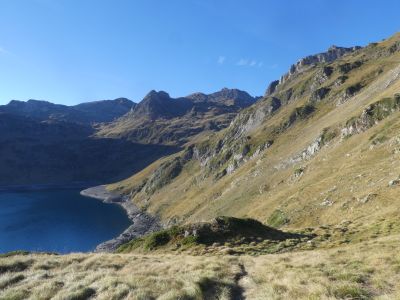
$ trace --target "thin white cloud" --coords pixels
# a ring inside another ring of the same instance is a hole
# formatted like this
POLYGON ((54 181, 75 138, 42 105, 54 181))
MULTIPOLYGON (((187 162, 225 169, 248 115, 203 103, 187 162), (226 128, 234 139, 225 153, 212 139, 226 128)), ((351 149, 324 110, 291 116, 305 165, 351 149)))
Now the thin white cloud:
POLYGON ((4 48, 0 46, 0 54, 8 54, 8 51, 4 49, 4 48))
POLYGON ((226 57, 224 56, 219 56, 217 62, 217 63, 222 65, 226 61, 226 57))
POLYGON ((241 58, 241 59, 237 61, 236 65, 238 66, 249 67, 259 67, 259 68, 263 66, 263 62, 262 61, 258 61, 254 59, 249 59, 241 58))
POLYGON ((247 66, 249 62, 248 59, 242 59, 244 58, 240 59, 237 63, 238 66, 247 66))

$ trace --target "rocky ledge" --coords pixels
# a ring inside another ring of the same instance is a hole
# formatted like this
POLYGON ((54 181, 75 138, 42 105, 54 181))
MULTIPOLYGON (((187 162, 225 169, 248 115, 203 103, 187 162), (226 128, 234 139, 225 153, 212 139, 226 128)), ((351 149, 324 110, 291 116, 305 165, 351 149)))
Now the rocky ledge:
POLYGON ((120 205, 124 208, 133 224, 117 237, 111 240, 101 243, 96 247, 95 252, 113 252, 121 245, 131 240, 151 232, 163 229, 157 219, 140 210, 133 202, 129 201, 129 197, 120 195, 107 190, 105 185, 102 185, 89 188, 81 191, 81 195, 97 199, 107 203, 115 203, 120 205))

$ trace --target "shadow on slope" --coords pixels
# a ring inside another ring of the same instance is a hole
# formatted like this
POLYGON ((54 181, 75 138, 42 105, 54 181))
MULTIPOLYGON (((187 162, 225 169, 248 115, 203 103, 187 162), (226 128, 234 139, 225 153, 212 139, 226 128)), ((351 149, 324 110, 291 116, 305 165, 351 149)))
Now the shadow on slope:
POLYGON ((102 183, 122 179, 142 169, 152 162, 163 156, 179 151, 177 147, 158 145, 144 145, 120 139, 92 137, 93 129, 88 126, 78 124, 62 122, 42 122, 32 119, 0 113, 0 185, 58 184, 67 184, 75 182, 102 183))
POLYGON ((204 222, 172 227, 168 229, 162 230, 131 241, 121 246, 117 251, 125 253, 128 252, 139 252, 160 251, 165 252, 176 251, 180 252, 187 251, 194 255, 211 253, 216 254, 229 254, 268 253, 279 252, 286 248, 290 247, 309 240, 315 236, 295 233, 284 232, 274 228, 267 226, 256 220, 248 218, 244 219, 229 217, 218 217, 210 222, 204 222))

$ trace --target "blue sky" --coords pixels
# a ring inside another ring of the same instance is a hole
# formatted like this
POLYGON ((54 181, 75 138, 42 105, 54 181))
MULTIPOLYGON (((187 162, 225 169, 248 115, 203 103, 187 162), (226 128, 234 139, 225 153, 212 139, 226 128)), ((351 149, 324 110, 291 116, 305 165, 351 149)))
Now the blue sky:
POLYGON ((304 56, 323 51, 333 44, 341 46, 362 45, 388 37, 399 30, 400 1, 324 0, 237 1, 232 0, 26 0, 0 0, 0 105, 12 100, 43 99, 57 103, 74 104, 86 101, 126 97, 139 102, 150 89, 165 90, 175 97, 197 92, 214 92, 224 87, 244 89, 253 95, 262 95, 270 81, 278 78, 293 62, 304 56))

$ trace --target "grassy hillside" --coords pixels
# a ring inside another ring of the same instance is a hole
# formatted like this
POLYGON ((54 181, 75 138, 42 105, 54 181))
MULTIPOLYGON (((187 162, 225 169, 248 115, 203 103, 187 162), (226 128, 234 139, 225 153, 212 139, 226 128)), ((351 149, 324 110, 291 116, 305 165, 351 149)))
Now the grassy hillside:
POLYGON ((400 125, 398 104, 400 88, 400 34, 380 43, 374 43, 348 54, 333 62, 307 66, 279 85, 274 92, 239 114, 227 129, 212 135, 205 141, 194 144, 177 156, 155 163, 143 171, 124 181, 110 185, 110 189, 129 194, 134 202, 147 211, 158 216, 168 225, 189 222, 207 221, 219 215, 255 218, 264 223, 289 229, 324 226, 332 226, 349 221, 358 231, 357 236, 366 238, 380 232, 390 233, 398 232, 399 224, 397 217, 400 207, 396 200, 399 192, 397 184, 400 173, 398 129, 400 125))

